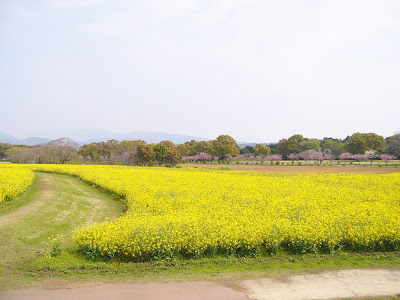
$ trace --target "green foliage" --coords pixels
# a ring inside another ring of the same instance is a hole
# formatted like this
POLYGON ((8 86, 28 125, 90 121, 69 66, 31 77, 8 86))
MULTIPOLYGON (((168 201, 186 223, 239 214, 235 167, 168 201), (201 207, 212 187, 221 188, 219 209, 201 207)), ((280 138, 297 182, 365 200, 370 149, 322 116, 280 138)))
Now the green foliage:
POLYGON ((276 152, 279 154, 286 156, 290 154, 292 152, 289 152, 288 147, 288 140, 286 139, 281 139, 278 143, 276 148, 276 152))
POLYGON ((383 153, 385 145, 385 141, 383 137, 374 133, 361 133, 357 132, 352 135, 345 144, 345 149, 352 154, 360 153, 362 154, 368 151, 374 150, 379 153, 383 153))
POLYGON ((212 143, 212 154, 219 157, 220 159, 225 160, 228 158, 228 155, 232 156, 236 156, 239 152, 239 147, 238 147, 235 139, 228 135, 219 135, 212 143))
POLYGON ((138 165, 142 165, 151 166, 154 164, 155 154, 155 153, 152 146, 151 145, 143 144, 139 144, 137 150, 137 155, 136 162, 138 165))
POLYGON ((212 147, 213 147, 212 143, 208 141, 201 141, 195 143, 192 148, 192 153, 195 153, 192 155, 194 155, 198 154, 202 152, 206 153, 210 153, 212 151, 212 147))
POLYGON ((300 134, 295 134, 288 139, 287 144, 287 149, 289 153, 293 153, 295 152, 297 153, 301 151, 301 147, 304 142, 305 142, 305 138, 300 134))
POLYGON ((160 144, 156 144, 153 148, 153 150, 155 154, 155 159, 156 163, 161 164, 162 164, 165 162, 167 154, 169 150, 169 148, 164 144, 158 143, 160 144))
POLYGON ((103 157, 105 158, 109 158, 111 154, 111 145, 107 143, 103 142, 99 142, 99 143, 94 142, 89 144, 83 145, 80 149, 78 153, 84 157, 85 158, 95 159, 97 160, 103 157))
POLYGON ((188 143, 187 145, 185 142, 185 144, 181 144, 177 145, 177 150, 181 156, 186 156, 190 155, 191 148, 188 143))
POLYGON ((306 140, 301 134, 296 134, 287 139, 283 139, 278 142, 276 150, 277 153, 286 156, 290 154, 291 153, 297 153, 302 151, 302 146, 306 140))
POLYGON ((386 138, 386 146, 387 144, 386 152, 395 156, 400 157, 400 133, 386 138))
POLYGON ((248 145, 244 147, 245 148, 240 149, 240 154, 253 154, 255 151, 254 147, 248 145))
POLYGON ((320 149, 321 147, 320 141, 317 139, 305 139, 301 146, 302 150, 306 151, 307 150, 316 149, 320 149))
POLYGON ((0 159, 6 158, 6 155, 7 151, 13 147, 13 145, 6 143, 0 143, 0 159))
POLYGON ((265 157, 269 155, 271 151, 270 147, 266 146, 263 144, 257 144, 254 148, 254 154, 257 156, 265 157))
POLYGON ((165 159, 165 163, 170 164, 168 165, 176 166, 176 164, 180 161, 182 157, 178 151, 176 150, 178 149, 169 149, 166 155, 165 159))
POLYGON ((343 141, 339 139, 328 138, 324 138, 324 139, 320 141, 321 148, 324 153, 329 153, 329 152, 337 157, 342 153, 344 153, 345 152, 344 145, 343 141))

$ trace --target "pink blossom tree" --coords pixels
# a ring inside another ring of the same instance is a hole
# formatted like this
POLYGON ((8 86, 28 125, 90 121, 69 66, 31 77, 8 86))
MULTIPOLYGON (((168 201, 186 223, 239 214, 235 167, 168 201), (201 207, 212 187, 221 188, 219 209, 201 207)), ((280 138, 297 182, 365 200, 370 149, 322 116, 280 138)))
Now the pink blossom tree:
POLYGON ((347 161, 347 160, 352 158, 352 154, 347 152, 340 154, 339 158, 340 160, 344 160, 345 162, 345 166, 347 161))
POLYGON ((186 161, 185 162, 189 161, 193 161, 194 160, 194 156, 189 156, 187 155, 182 157, 182 161, 186 161))
POLYGON ((240 154, 236 156, 235 159, 236 160, 240 160, 238 161, 243 160, 248 160, 248 156, 250 155, 247 154, 240 154))
POLYGON ((336 156, 333 154, 329 153, 325 153, 324 156, 324 160, 328 160, 330 163, 331 165, 332 163, 332 161, 336 159, 336 156))
POLYGON ((197 156, 197 160, 200 161, 204 162, 205 161, 212 161, 213 158, 212 155, 209 154, 204 152, 200 152, 197 156))
POLYGON ((269 160, 271 165, 272 165, 274 161, 277 161, 282 160, 282 155, 276 154, 271 155, 267 156, 267 160, 269 160))
POLYGON ((219 159, 209 154, 204 152, 200 152, 200 153, 195 155, 189 156, 184 156, 182 157, 182 161, 190 161, 205 162, 207 162, 205 161, 211 162, 216 160, 219 159))
POLYGON ((303 151, 299 153, 299 155, 303 160, 304 158, 304 160, 306 164, 307 160, 311 160, 312 159, 312 155, 313 151, 311 150, 305 150, 307 151, 303 151))
POLYGON ((351 157, 354 159, 359 161, 359 164, 362 160, 366 160, 366 155, 364 154, 357 153, 359 154, 355 154, 351 157))
POLYGON ((390 160, 395 160, 396 158, 396 156, 389 154, 383 154, 379 155, 379 158, 386 163, 387 166, 387 162, 390 160))
POLYGON ((373 161, 376 157, 377 151, 375 150, 370 150, 365 152, 366 159, 370 160, 372 165, 373 161))
POLYGON ((321 151, 313 150, 309 150, 310 152, 310 156, 312 160, 315 160, 319 162, 319 164, 321 164, 324 158, 324 156, 322 152, 321 151))
POLYGON ((295 160, 297 161, 300 157, 301 156, 297 153, 292 153, 288 155, 288 157, 292 162, 293 165, 294 161, 295 160))

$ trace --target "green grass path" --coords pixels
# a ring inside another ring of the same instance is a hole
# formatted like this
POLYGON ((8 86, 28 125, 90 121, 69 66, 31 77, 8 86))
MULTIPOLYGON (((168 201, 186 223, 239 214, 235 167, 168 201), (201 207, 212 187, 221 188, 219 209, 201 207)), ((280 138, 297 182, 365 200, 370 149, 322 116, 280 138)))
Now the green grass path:
POLYGON ((38 258, 42 258, 47 252, 51 251, 53 242, 49 238, 54 237, 60 241, 61 254, 65 255, 62 249, 73 251, 74 242, 72 238, 72 231, 86 223, 89 225, 95 222, 101 222, 108 218, 115 218, 122 214, 123 208, 120 202, 76 178, 70 176, 40 173, 36 173, 38 178, 30 188, 27 194, 11 201, 0 213, 0 287, 5 286, 19 277, 23 267, 38 258))

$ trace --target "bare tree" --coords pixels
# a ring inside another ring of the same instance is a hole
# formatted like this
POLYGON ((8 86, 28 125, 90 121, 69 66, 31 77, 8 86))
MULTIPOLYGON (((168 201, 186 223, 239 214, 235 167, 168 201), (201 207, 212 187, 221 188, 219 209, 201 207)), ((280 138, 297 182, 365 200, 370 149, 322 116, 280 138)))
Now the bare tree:
POLYGON ((69 138, 64 137, 56 140, 50 141, 47 145, 47 156, 49 160, 49 163, 59 163, 64 164, 73 159, 77 154, 77 150, 79 149, 80 145, 76 142, 69 138))

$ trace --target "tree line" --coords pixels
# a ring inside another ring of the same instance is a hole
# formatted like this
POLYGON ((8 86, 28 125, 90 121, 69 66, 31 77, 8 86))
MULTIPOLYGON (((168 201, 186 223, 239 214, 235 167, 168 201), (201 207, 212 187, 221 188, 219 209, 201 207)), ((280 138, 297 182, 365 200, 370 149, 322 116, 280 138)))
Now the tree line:
POLYGON ((156 144, 149 144, 142 140, 125 141, 110 140, 106 142, 95 142, 81 146, 70 138, 61 138, 42 145, 30 146, 0 143, 0 159, 21 163, 94 163, 150 166, 155 165, 175 165, 182 161, 229 161, 233 159, 258 159, 262 161, 266 159, 272 161, 284 159, 296 160, 301 159, 318 161, 340 159, 368 159, 380 157, 391 158, 400 157, 400 133, 386 138, 374 133, 356 133, 343 139, 329 138, 320 139, 306 138, 299 134, 293 135, 287 139, 281 139, 278 143, 249 145, 243 148, 239 148, 235 139, 228 135, 220 135, 215 140, 207 141, 190 141, 177 145, 170 141, 166 140, 156 144), (383 154, 387 156, 378 156, 383 154))

